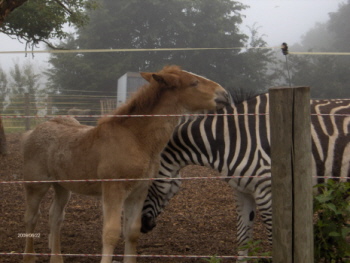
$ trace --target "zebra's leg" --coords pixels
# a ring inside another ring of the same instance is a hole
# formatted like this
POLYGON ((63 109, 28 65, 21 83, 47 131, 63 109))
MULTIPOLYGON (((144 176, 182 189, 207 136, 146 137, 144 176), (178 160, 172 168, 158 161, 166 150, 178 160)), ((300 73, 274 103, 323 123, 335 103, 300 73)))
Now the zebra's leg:
POLYGON ((255 198, 255 202, 260 215, 267 231, 268 235, 268 240, 271 245, 272 243, 272 202, 271 189, 271 185, 267 183, 267 187, 266 185, 261 192, 259 189, 255 191, 257 195, 255 198))
MULTIPOLYGON (((238 255, 243 257, 248 255, 248 250, 241 247, 245 246, 252 238, 254 220, 256 216, 256 210, 255 201, 252 195, 237 191, 236 190, 235 194, 238 218, 237 225, 237 233, 238 251, 238 255)), ((245 262, 244 260, 239 262, 245 262)))

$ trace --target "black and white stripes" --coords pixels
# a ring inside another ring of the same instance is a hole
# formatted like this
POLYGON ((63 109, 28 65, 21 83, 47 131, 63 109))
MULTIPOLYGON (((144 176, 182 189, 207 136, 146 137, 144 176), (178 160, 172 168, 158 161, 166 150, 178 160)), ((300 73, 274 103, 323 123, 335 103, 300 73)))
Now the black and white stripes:
MULTIPOLYGON (((237 227, 237 238, 239 246, 244 245, 252 236, 252 228, 255 215, 255 209, 257 208, 268 230, 270 239, 272 230, 271 193, 270 128, 269 117, 269 101, 268 94, 263 94, 224 109, 217 113, 234 114, 226 116, 210 116, 184 119, 178 126, 161 157, 161 163, 158 177, 172 178, 179 177, 179 170, 185 166, 192 164, 210 167, 220 172, 222 176, 232 176, 232 179, 225 179, 234 189, 237 205, 238 220, 237 227)), ((341 100, 311 100, 312 140, 312 166, 315 175, 319 176, 318 182, 324 181, 324 176, 346 178, 350 177, 350 98, 341 100)), ((155 225, 155 219, 168 203, 171 198, 180 188, 180 180, 165 181, 153 181, 143 208, 142 232, 149 232, 155 225)), ((239 253, 245 255, 244 250, 239 253)))

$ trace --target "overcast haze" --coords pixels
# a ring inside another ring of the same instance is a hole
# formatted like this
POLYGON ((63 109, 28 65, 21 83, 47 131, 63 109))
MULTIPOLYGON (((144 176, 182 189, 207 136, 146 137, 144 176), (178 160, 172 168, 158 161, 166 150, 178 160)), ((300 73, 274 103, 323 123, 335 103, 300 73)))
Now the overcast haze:
POLYGON ((291 45, 300 41, 300 37, 310 29, 318 22, 324 22, 328 20, 330 11, 331 12, 337 11, 339 4, 344 2, 344 0, 244 0, 243 3, 251 7, 244 12, 246 16, 244 24, 251 26, 256 22, 260 28, 259 32, 265 34, 268 44, 272 46, 279 45, 283 42, 286 42, 291 45))
MULTIPOLYGON (((259 29, 259 33, 264 34, 269 46, 277 46, 286 41, 290 46, 295 43, 300 41, 300 37, 310 29, 318 22, 325 22, 329 18, 328 14, 338 10, 339 4, 344 2, 344 0, 244 0, 243 3, 251 7, 242 13, 246 16, 243 22, 241 30, 247 33, 247 26, 252 26, 255 22, 259 29)), ((25 60, 29 60, 41 68, 48 66, 44 63, 48 60, 48 54, 35 54, 34 60, 30 53, 26 59, 23 54, 0 54, 0 65, 3 69, 7 69, 13 65, 13 61, 17 62, 21 62, 25 60)), ((18 40, 12 40, 4 34, 0 34, 0 51, 24 51, 25 45, 18 42, 18 40)), ((37 50, 42 49, 42 45, 37 50)))

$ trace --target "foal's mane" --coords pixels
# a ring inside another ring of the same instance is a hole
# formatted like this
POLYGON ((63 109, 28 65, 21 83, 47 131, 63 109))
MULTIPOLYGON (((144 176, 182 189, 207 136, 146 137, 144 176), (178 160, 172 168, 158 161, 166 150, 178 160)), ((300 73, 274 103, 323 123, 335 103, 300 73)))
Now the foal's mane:
MULTIPOLYGON (((114 110, 113 115, 136 115, 140 114, 140 115, 149 113, 159 102, 162 94, 164 90, 164 86, 155 81, 151 81, 151 82, 144 85, 127 100, 126 103, 114 110)), ((166 66, 158 73, 163 73, 174 74, 178 75, 181 70, 180 66, 166 66)), ((114 122, 119 123, 123 122, 127 117, 107 117, 100 119, 99 124, 110 121, 114 122)))

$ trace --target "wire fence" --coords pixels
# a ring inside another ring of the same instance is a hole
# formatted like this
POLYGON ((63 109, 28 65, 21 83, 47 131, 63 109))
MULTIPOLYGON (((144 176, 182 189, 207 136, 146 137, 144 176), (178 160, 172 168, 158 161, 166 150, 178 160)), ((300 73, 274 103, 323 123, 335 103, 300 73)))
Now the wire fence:
MULTIPOLYGON (((271 178, 271 176, 248 176, 217 176, 185 177, 163 178, 131 178, 133 179, 128 178, 124 178, 102 179, 89 179, 67 180, 46 180, 28 181, 18 180, 4 181, 0 181, 0 185, 3 184, 25 184, 46 183, 84 183, 107 182, 121 182, 144 181, 172 181, 195 180, 202 180, 219 179, 223 180, 228 179, 240 179, 257 178, 262 179, 267 178, 271 178)), ((318 179, 324 179, 326 180, 330 179, 342 181, 349 181, 350 177, 323 176, 312 176, 313 178, 318 179)))
MULTIPOLYGON (((26 104, 24 96, 13 99, 4 112, 0 117, 3 121, 6 132, 18 131, 22 131, 33 127, 49 118, 56 117, 66 118, 67 117, 74 117, 84 124, 95 125, 98 118, 105 117, 167 117, 171 116, 178 117, 179 115, 113 115, 111 114, 116 107, 116 99, 115 95, 104 94, 103 91, 85 91, 86 95, 67 95, 59 94, 48 96, 42 96, 30 97, 26 104)), ((224 176, 209 176, 207 177, 164 178, 114 179, 100 179, 66 180, 32 181, 14 180, 16 181, 0 181, 0 185, 11 185, 33 183, 81 183, 135 181, 146 181, 192 180, 225 179, 243 179, 239 176, 222 177, 224 176)), ((230 48, 193 48, 149 49, 114 49, 92 50, 55 50, 31 51, 30 53, 89 53, 112 52, 133 52, 152 51, 156 52, 167 51, 223 50, 238 49, 242 50, 253 48, 241 47, 232 47, 230 48)), ((103 254, 66 254, 34 253, 0 252, 0 256, 19 256, 30 255, 43 257, 47 256, 58 255, 68 257, 101 257, 103 254)), ((132 255, 114 254, 113 257, 161 258, 210 258, 213 256, 203 255, 132 255)), ((322 55, 349 56, 350 52, 288 52, 292 55, 322 55)), ((271 259, 271 256, 254 256, 244 257, 235 255, 223 256, 220 255, 215 258, 224 259, 234 259, 238 260, 247 259, 271 259)), ((268 113, 256 114, 192 114, 180 115, 189 117, 220 115, 219 116, 269 115, 268 113)), ((333 179, 345 181, 350 179, 342 177, 322 177, 314 176, 314 178, 333 179)), ((350 114, 313 114, 318 116, 322 115, 343 117, 350 117, 350 114)), ((0 51, 0 54, 10 54, 27 53, 27 51, 0 51)), ((260 47, 255 49, 280 49, 280 47, 260 47)), ((257 176, 248 176, 247 178, 253 178, 257 176)), ((73 93, 79 91, 71 90, 73 93)))
MULTIPOLYGON (((7 256, 26 256, 24 255, 33 256, 54 256, 77 257, 100 257, 105 256, 120 257, 124 257, 147 258, 185 258, 189 259, 191 258, 206 259, 211 258, 214 256, 204 255, 154 255, 156 254, 150 255, 141 254, 137 255, 112 254, 111 255, 103 254, 66 254, 44 253, 20 253, 14 252, 12 253, 0 252, 0 255, 7 256)), ((215 258, 222 259, 231 259, 242 260, 247 259, 245 260, 256 259, 272 259, 272 257, 270 256, 241 256, 233 255, 223 256, 217 255, 219 256, 215 256, 215 258)))
MULTIPOLYGON (((36 120, 31 124, 36 124, 48 118, 55 117, 59 117, 63 118, 72 116, 77 118, 86 119, 92 118, 95 119, 102 117, 167 117, 172 116, 176 117, 183 116, 191 117, 202 116, 245 116, 268 115, 268 113, 254 114, 256 113, 246 114, 202 114, 160 115, 122 115, 102 114, 101 104, 101 100, 111 99, 111 97, 102 96, 86 96, 90 99, 92 98, 96 99, 96 104, 95 111, 101 113, 94 115, 63 115, 59 114, 55 115, 25 115, 25 112, 28 112, 23 103, 17 102, 16 114, 13 113, 1 116, 5 123, 5 129, 6 127, 6 121, 18 121, 18 128, 25 129, 24 121, 29 119, 36 120)), ((109 182, 134 181, 154 181, 158 180, 162 181, 177 180, 194 180, 223 179, 243 179, 239 176, 230 176, 226 177, 220 176, 210 176, 206 177, 196 177, 174 178, 158 178, 120 179, 95 179, 73 180, 58 180, 36 181, 25 181, 21 180, 9 181, 0 181, 0 185, 11 185, 33 183, 80 183, 109 182)), ((19 256, 30 255, 44 257, 54 255, 58 255, 66 257, 101 257, 103 254, 68 254, 34 253, 0 252, 0 256, 19 256)), ((114 254, 113 257, 126 257, 149 258, 210 258, 213 256, 201 255, 132 255, 114 254)), ((30 102, 29 108, 31 109, 35 108, 37 112, 41 109, 45 110, 47 113, 54 110, 50 100, 49 100, 41 104, 30 102)), ((235 255, 221 256, 220 255, 215 258, 222 259, 234 259, 238 260, 251 259, 271 259, 271 256, 254 256, 244 257, 235 255)), ((69 108, 72 105, 69 103, 61 102, 56 105, 62 105, 62 108, 57 108, 57 114, 69 108)), ((350 179, 346 177, 323 177, 313 176, 316 178, 330 179, 330 178, 342 181, 346 181, 350 179)), ((314 115, 321 116, 323 115, 327 116, 350 117, 350 114, 311 114, 314 115)), ((83 97, 80 104, 78 103, 74 104, 77 105, 92 106, 91 103, 85 102, 83 97)), ((250 179, 258 176, 249 176, 250 179)), ((73 98, 77 100, 77 96, 73 98)))
MULTIPOLYGON (((75 118, 83 124, 94 125, 96 124, 99 118, 108 117, 122 118, 129 117, 127 118, 152 117, 197 117, 220 116, 259 116, 270 115, 267 113, 257 113, 237 114, 239 113, 231 114, 214 114, 207 113, 203 114, 184 114, 178 115, 178 114, 140 115, 115 115, 111 114, 89 115, 32 115, 27 116, 25 115, 0 115, 0 119, 3 119, 4 123, 5 130, 9 132, 14 131, 22 131, 27 130, 37 125, 46 120, 54 117, 63 118, 67 118, 71 117, 75 118), (29 124, 25 124, 30 120, 29 124)), ((310 114, 313 116, 323 116, 346 117, 350 117, 350 114, 310 114)))
MULTIPOLYGON (((274 50, 281 49, 281 46, 259 47, 253 47, 242 46, 238 47, 226 47, 204 48, 160 48, 138 49, 134 48, 128 49, 83 49, 69 50, 65 49, 39 50, 33 50, 29 52, 25 50, 19 51, 0 51, 0 54, 29 54, 27 53, 38 54, 46 53, 51 54, 61 54, 84 53, 108 53, 141 52, 152 52, 175 51, 196 51, 217 50, 215 51, 224 50, 239 50, 262 49, 267 49, 274 50)), ((350 55, 350 52, 312 52, 308 51, 302 52, 294 52, 288 51, 288 54, 295 55, 323 55, 330 56, 328 55, 337 56, 346 56, 350 55)))

